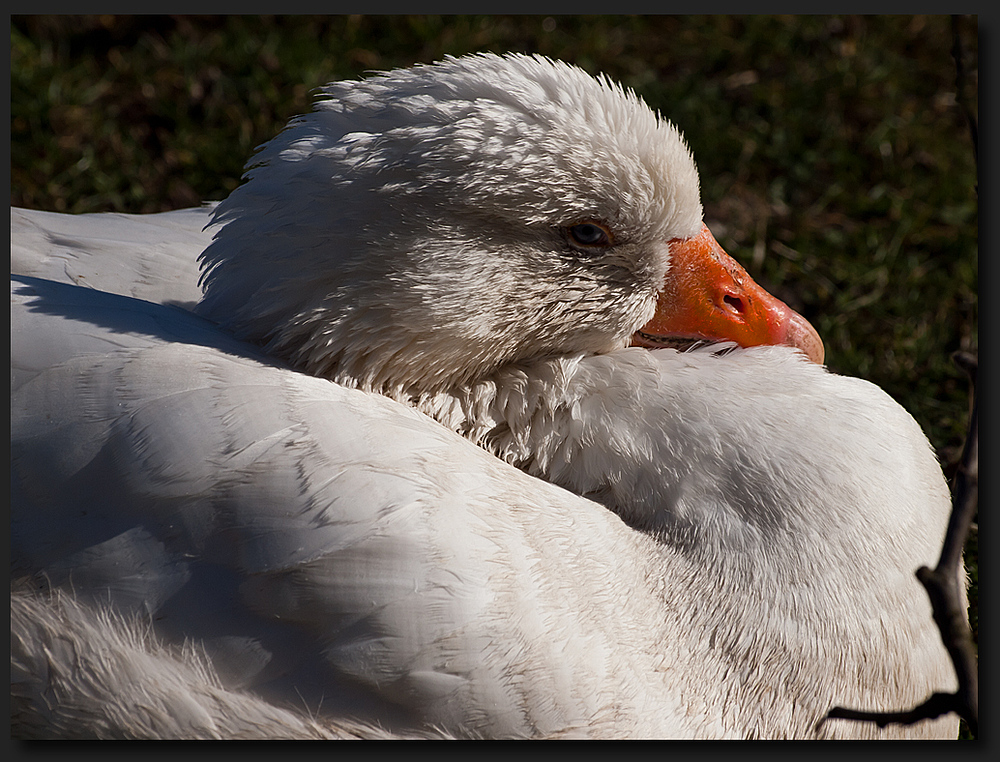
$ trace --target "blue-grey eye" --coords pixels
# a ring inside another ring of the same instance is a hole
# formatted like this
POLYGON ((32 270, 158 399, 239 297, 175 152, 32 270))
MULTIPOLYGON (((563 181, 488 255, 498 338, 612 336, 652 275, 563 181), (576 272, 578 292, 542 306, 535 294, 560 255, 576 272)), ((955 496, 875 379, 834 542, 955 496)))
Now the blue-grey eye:
POLYGON ((578 245, 586 247, 606 247, 611 245, 612 241, 610 233, 605 227, 596 223, 588 223, 576 224, 568 228, 568 233, 571 240, 578 245))

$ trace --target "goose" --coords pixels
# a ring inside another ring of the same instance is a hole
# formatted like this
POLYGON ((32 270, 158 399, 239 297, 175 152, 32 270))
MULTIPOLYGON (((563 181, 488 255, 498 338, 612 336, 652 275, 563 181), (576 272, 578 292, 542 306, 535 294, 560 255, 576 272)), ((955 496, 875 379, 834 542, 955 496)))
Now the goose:
POLYGON ((826 370, 821 340, 806 320, 763 291, 724 253, 704 224, 695 162, 679 131, 620 85, 542 56, 475 54, 327 85, 311 113, 296 118, 250 160, 245 182, 219 205, 146 216, 11 211, 12 734, 18 737, 225 738, 955 738, 954 715, 903 727, 822 719, 834 704, 886 710, 908 706, 957 683, 914 570, 935 560, 946 528, 950 497, 940 468, 918 424, 878 386, 826 370))

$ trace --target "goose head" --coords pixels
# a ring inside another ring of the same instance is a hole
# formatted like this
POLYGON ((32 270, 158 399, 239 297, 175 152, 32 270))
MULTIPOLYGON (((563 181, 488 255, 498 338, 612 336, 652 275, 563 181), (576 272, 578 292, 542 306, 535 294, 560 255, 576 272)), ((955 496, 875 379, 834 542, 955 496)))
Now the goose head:
POLYGON ((758 287, 715 241, 702 220, 698 174, 692 155, 676 127, 650 110, 633 92, 567 64, 536 56, 480 54, 325 86, 313 112, 295 119, 250 161, 246 182, 218 207, 214 221, 222 226, 202 257, 204 295, 201 313, 309 373, 398 398, 433 393, 483 380, 504 366, 553 355, 606 353, 633 344, 650 347, 678 346, 698 340, 730 340, 744 346, 768 343, 794 345, 821 363, 823 344, 808 322, 758 287))

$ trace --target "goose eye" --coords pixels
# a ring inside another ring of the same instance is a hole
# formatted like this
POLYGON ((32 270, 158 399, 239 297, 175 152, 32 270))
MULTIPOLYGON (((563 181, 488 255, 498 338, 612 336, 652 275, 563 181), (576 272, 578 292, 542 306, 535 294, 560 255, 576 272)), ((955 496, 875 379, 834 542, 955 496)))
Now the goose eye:
POLYGON ((606 247, 611 245, 612 241, 612 237, 609 230, 603 226, 596 223, 581 223, 568 228, 568 234, 572 242, 580 246, 587 247, 606 247))

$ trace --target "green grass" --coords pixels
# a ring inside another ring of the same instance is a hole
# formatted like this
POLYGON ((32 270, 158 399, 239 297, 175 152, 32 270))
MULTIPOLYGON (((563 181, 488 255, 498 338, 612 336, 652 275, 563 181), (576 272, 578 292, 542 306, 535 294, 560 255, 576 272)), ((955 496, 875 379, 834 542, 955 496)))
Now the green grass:
MULTIPOLYGON (((223 198, 239 183, 243 165, 255 147, 272 137, 291 116, 309 109, 312 88, 331 80, 480 50, 538 52, 570 61, 630 85, 683 129, 699 164, 706 215, 723 244, 766 287, 809 318, 824 337, 830 369, 874 381, 902 403, 925 429, 948 473, 957 459, 970 413, 968 383, 948 358, 957 349, 978 353, 978 219, 976 160, 960 101, 978 110, 978 30, 975 17, 960 20, 970 78, 964 96, 957 94, 951 19, 946 16, 916 17, 168 17, 11 17, 11 172, 13 205, 69 212, 105 211, 155 212, 223 198)), ((974 631, 978 638, 978 554, 970 545, 974 631)))

